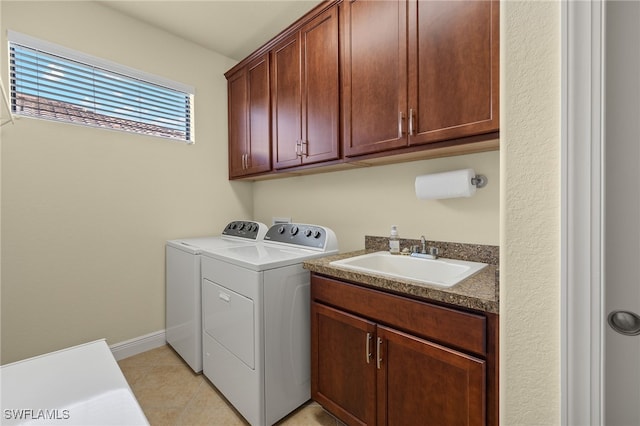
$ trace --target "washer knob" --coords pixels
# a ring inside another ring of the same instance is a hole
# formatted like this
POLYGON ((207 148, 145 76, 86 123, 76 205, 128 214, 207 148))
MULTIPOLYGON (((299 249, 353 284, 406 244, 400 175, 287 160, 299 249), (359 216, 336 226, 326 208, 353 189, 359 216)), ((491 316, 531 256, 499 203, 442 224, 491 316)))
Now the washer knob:
POLYGON ((283 225, 279 227, 277 231, 279 234, 283 234, 285 232, 285 228, 283 225))
POLYGON ((306 229, 304 233, 304 234, 306 237, 310 237, 312 234, 312 233, 311 229, 306 229))
POLYGON ((314 238, 320 238, 320 237, 322 234, 320 230, 316 230, 314 233, 314 238))
POLYGON ((291 235, 296 235, 298 233, 299 229, 297 226, 293 226, 290 231, 291 235))

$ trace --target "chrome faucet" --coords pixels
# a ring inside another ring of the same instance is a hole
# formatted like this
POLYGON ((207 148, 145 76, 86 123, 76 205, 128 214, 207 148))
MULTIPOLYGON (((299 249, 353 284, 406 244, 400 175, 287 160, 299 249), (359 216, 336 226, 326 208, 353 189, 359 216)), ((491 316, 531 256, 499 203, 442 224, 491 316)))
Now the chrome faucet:
POLYGON ((421 251, 418 255, 417 246, 414 246, 415 248, 414 252, 414 256, 426 258, 431 259, 437 259, 439 255, 439 251, 437 247, 429 247, 429 251, 427 251, 426 239, 424 235, 420 237, 421 245, 421 251))

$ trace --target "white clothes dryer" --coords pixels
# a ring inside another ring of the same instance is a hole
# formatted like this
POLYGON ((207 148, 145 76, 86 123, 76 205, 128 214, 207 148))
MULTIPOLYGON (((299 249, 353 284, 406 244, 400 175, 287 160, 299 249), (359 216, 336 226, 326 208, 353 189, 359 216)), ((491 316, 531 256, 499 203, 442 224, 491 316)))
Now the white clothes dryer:
POLYGON ((310 273, 301 266, 304 260, 337 253, 338 247, 336 236, 331 229, 317 225, 297 224, 273 225, 265 235, 263 243, 246 246, 231 247, 214 251, 203 250, 202 256, 203 338, 203 372, 251 425, 272 425, 310 399, 310 273))
POLYGON ((220 235, 216 236, 175 240, 166 241, 165 277, 166 289, 166 340, 196 373, 202 371, 202 331, 201 298, 201 278, 200 257, 202 250, 206 249, 211 251, 232 246, 251 245, 261 241, 268 230, 267 226, 259 222, 245 221, 233 221, 228 224, 220 235))

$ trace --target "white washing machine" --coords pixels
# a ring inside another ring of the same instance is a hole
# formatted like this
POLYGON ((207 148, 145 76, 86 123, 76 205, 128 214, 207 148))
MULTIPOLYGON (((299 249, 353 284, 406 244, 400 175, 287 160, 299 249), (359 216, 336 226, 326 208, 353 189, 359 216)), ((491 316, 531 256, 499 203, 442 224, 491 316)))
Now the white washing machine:
POLYGON ((267 226, 259 222, 243 221, 233 221, 226 226, 221 235, 216 236, 166 241, 166 269, 165 273, 166 289, 166 340, 196 373, 202 371, 202 331, 201 298, 201 277, 200 256, 203 249, 212 251, 227 247, 254 244, 261 241, 268 230, 267 226))
POLYGON ((323 226, 300 224, 273 225, 265 235, 263 243, 211 251, 204 250, 202 254, 203 340, 203 372, 245 418, 252 425, 272 425, 310 399, 310 273, 302 267, 302 261, 339 252, 337 240, 333 231, 323 226))

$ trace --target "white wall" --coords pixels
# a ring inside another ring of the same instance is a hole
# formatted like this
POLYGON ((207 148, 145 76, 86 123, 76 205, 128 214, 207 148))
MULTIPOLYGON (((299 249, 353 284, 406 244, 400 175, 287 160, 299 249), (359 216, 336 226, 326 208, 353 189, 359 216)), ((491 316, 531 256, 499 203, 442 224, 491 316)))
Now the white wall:
POLYGON ((114 12, 94 2, 22 2, 2 1, 2 80, 7 81, 6 29, 10 29, 196 87, 196 145, 190 145, 151 137, 25 118, 2 128, 2 336, 2 364, 104 336, 112 344, 164 329, 164 240, 218 233, 229 220, 253 216, 252 184, 227 181, 226 80, 222 74, 233 65, 234 61, 114 12))

